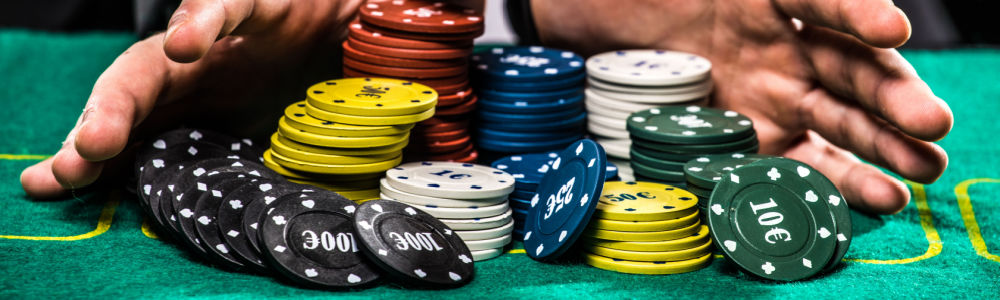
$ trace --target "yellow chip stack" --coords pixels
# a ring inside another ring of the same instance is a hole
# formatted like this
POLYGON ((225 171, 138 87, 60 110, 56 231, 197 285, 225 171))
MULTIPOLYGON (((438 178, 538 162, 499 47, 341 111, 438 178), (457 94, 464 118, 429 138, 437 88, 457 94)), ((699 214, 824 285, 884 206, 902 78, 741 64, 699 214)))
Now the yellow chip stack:
POLYGON ((624 273, 643 274, 671 274, 689 272, 703 268, 711 263, 712 243, 707 226, 701 223, 697 206, 697 197, 687 191, 664 184, 649 182, 627 182, 616 181, 605 183, 597 208, 582 241, 586 262, 595 267, 624 273))
POLYGON ((264 154, 265 165, 296 183, 308 184, 333 191, 359 203, 379 198, 379 179, 383 172, 401 163, 403 147, 408 144, 410 132, 414 125, 433 116, 438 94, 429 87, 408 81, 379 78, 346 78, 318 83, 307 89, 307 99, 288 106, 278 124, 277 132, 271 137, 271 146, 264 154))

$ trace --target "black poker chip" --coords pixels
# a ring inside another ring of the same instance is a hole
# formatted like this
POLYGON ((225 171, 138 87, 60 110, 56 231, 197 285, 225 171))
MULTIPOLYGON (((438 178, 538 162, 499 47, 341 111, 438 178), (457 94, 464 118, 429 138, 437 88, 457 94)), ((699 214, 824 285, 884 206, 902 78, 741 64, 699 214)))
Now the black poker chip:
POLYGON ((251 245, 252 240, 256 245, 256 232, 249 232, 244 228, 243 217, 245 209, 260 198, 262 194, 274 189, 278 185, 294 186, 298 187, 300 185, 274 180, 262 179, 244 185, 226 194, 216 212, 216 224, 219 228, 224 243, 229 246, 234 255, 238 256, 245 262, 248 269, 263 274, 269 273, 268 267, 262 259, 260 251, 251 245))
POLYGON ((355 203, 335 193, 329 192, 290 194, 282 197, 272 204, 268 212, 260 219, 258 235, 263 254, 273 268, 290 280, 302 285, 321 288, 343 288, 361 286, 371 283, 379 278, 377 268, 368 264, 361 254, 354 238, 353 218, 357 207, 355 203))
POLYGON ((194 227, 198 237, 207 251, 209 259, 221 266, 231 269, 239 270, 245 268, 250 263, 234 253, 233 247, 223 239, 223 233, 218 224, 218 213, 227 194, 246 185, 250 185, 259 179, 236 173, 223 173, 216 176, 224 179, 209 186, 208 191, 201 194, 195 205, 195 218, 194 227))
POLYGON ((259 221, 269 208, 269 205, 278 199, 286 195, 296 193, 312 193, 322 190, 312 186, 288 182, 259 185, 257 190, 251 190, 245 197, 250 201, 243 210, 242 221, 243 232, 248 238, 250 249, 259 255, 262 251, 257 238, 258 235, 259 221))
POLYGON ((432 216, 418 209, 400 202, 387 200, 373 200, 361 204, 356 211, 354 226, 365 254, 386 272, 406 283, 424 287, 430 286, 451 287, 464 285, 472 280, 475 272, 473 258, 469 249, 459 236, 450 228, 432 216))

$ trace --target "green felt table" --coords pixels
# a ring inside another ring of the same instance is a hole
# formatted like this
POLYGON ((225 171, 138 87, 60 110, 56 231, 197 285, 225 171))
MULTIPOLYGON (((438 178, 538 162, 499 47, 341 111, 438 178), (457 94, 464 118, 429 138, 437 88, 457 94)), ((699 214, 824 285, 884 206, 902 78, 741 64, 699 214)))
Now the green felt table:
POLYGON ((548 264, 531 261, 518 246, 501 257, 476 264, 476 278, 470 285, 450 290, 409 290, 388 284, 360 291, 324 291, 301 289, 267 277, 223 271, 201 263, 174 245, 159 240, 145 224, 135 197, 119 190, 99 191, 57 201, 34 201, 26 197, 18 182, 20 170, 54 153, 84 105, 95 78, 134 40, 127 34, 110 33, 54 34, 2 29, 0 33, 0 179, 0 298, 239 298, 344 297, 367 298, 524 298, 542 295, 558 298, 750 297, 757 298, 905 298, 992 298, 1000 295, 1000 143, 996 140, 1000 107, 1000 50, 964 49, 941 51, 909 51, 903 52, 938 95, 947 100, 955 112, 955 129, 939 143, 950 153, 950 166, 938 183, 927 185, 908 183, 913 195, 911 203, 897 215, 879 216, 853 213, 854 241, 841 267, 829 274, 801 282, 777 283, 758 280, 741 273, 718 255, 707 269, 685 274, 658 276, 619 274, 576 263, 548 264))

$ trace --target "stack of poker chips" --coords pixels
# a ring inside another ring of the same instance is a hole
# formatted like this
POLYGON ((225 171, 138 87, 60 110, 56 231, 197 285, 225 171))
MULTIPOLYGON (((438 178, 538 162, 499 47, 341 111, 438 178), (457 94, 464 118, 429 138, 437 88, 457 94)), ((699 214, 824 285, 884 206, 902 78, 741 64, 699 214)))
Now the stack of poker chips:
POLYGON ((376 78, 348 78, 317 83, 307 90, 307 100, 291 104, 286 108, 284 116, 278 121, 277 131, 271 138, 271 147, 264 154, 264 161, 266 165, 294 182, 312 185, 337 192, 352 200, 360 202, 378 198, 378 179, 384 171, 401 163, 403 149, 408 143, 411 129, 415 123, 428 119, 434 114, 437 94, 427 86, 403 80, 376 78))
POLYGON ((658 50, 624 50, 603 53, 590 57, 586 63, 588 87, 586 91, 586 105, 589 113, 587 129, 606 150, 610 157, 626 160, 630 158, 629 150, 630 144, 625 119, 633 112, 661 106, 676 105, 684 106, 705 104, 713 86, 711 78, 711 64, 708 60, 697 55, 681 52, 658 50))
POLYGON ((479 105, 476 141, 479 148, 493 152, 499 156, 513 154, 560 150, 583 137, 586 114, 584 107, 582 90, 585 78, 582 58, 572 52, 536 46, 491 48, 473 55, 473 78, 479 94, 479 105))
POLYGON ((683 169, 686 185, 685 189, 698 197, 699 208, 702 212, 703 217, 707 215, 708 201, 711 196, 712 191, 720 180, 730 172, 739 167, 759 160, 772 157, 772 156, 750 153, 733 153, 731 154, 722 154, 701 156, 691 160, 684 164, 683 169))
MULTIPOLYGON (((515 187, 509 198, 509 204, 512 209, 515 226, 513 238, 517 241, 523 240, 525 219, 531 206, 531 200, 535 195, 541 181, 544 176, 551 168, 554 161, 558 156, 559 152, 547 152, 507 156, 492 162, 492 167, 510 173, 515 179, 515 187)), ((609 161, 606 166, 605 175, 605 180, 614 180, 618 175, 618 167, 609 161)))
POLYGON ((759 147, 757 137, 751 120, 745 116, 735 112, 697 106, 666 106, 639 111, 631 114, 627 120, 627 129, 630 135, 631 145, 629 153, 631 164, 636 180, 660 182, 680 186, 685 184, 684 164, 692 159, 705 155, 739 153, 755 153, 759 147))
POLYGON ((650 182, 626 182, 617 181, 605 183, 597 208, 582 240, 582 247, 586 263, 598 268, 626 273, 643 274, 670 274, 694 271, 709 265, 712 259, 712 241, 709 234, 709 228, 700 221, 695 195, 673 186, 650 182))
POLYGON ((484 24, 481 12, 446 3, 427 1, 387 1, 366 3, 360 8, 360 19, 350 24, 348 38, 343 44, 343 73, 349 77, 385 77, 402 79, 420 83, 435 89, 439 95, 436 112, 433 118, 420 123, 412 130, 411 142, 405 151, 405 161, 430 160, 466 162, 474 162, 479 155, 472 142, 468 124, 477 102, 476 96, 469 84, 468 73, 468 55, 472 53, 473 40, 484 32, 484 24))
POLYGON ((515 224, 512 218, 512 212, 506 200, 508 196, 514 189, 515 179, 509 173, 490 167, 468 163, 423 161, 403 164, 385 172, 385 178, 381 179, 381 198, 409 204, 437 218, 456 232, 472 252, 473 259, 477 261, 489 259, 500 255, 511 241, 515 224))

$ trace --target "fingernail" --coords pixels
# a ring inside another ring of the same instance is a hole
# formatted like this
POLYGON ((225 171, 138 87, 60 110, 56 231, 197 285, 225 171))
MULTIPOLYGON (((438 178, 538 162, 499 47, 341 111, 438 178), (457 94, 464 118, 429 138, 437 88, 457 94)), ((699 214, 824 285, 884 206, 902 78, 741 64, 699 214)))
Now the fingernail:
POLYGON ((169 39, 172 34, 181 26, 186 22, 188 18, 188 14, 184 11, 176 12, 168 23, 168 27, 167 31, 165 35, 165 39, 169 39))

